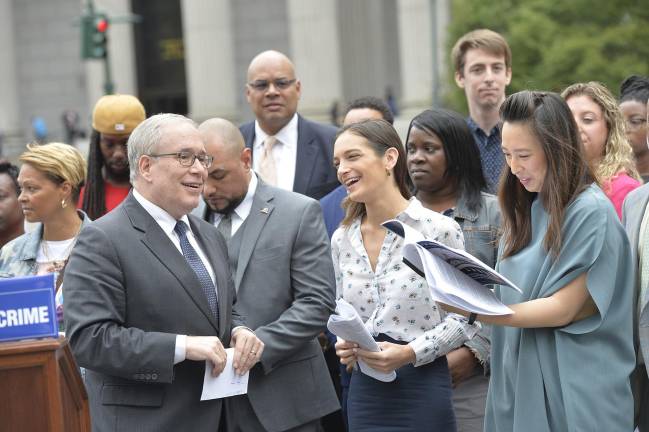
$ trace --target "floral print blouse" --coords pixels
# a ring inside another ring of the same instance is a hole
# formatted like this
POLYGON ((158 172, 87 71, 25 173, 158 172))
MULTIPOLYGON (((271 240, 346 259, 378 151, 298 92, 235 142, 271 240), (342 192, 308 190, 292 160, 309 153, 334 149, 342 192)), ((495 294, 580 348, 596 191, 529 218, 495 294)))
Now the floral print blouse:
MULTIPOLYGON (((402 262, 403 239, 389 230, 385 235, 374 272, 363 244, 359 220, 355 220, 350 226, 340 226, 332 236, 332 252, 336 281, 337 297, 341 297, 354 306, 370 332, 375 336, 382 333, 396 340, 408 342, 415 352, 416 358, 415 366, 426 364, 460 346, 472 337, 479 328, 479 324, 469 325, 466 318, 459 315, 445 312, 430 298, 429 289, 425 279, 418 275, 402 262)), ((427 209, 415 198, 411 198, 409 206, 395 218, 421 232, 425 237, 439 241, 451 247, 464 249, 464 241, 461 229, 455 221, 436 212, 427 209)))

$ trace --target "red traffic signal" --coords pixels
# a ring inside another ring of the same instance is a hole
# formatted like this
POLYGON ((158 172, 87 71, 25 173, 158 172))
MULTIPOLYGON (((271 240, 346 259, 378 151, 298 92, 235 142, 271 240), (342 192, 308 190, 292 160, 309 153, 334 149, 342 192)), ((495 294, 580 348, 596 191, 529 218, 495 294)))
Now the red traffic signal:
POLYGON ((101 33, 105 33, 107 31, 109 24, 108 25, 108 20, 104 18, 100 18, 100 19, 96 21, 96 30, 101 33))

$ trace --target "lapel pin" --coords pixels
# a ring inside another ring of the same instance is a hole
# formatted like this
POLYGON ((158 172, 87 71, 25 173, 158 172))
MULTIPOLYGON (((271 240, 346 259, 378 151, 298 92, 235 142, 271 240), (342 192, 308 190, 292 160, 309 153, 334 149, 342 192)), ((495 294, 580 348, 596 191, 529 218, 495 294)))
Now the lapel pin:
POLYGON ((269 208, 265 207, 260 210, 261 213, 268 214, 269 212, 269 208))

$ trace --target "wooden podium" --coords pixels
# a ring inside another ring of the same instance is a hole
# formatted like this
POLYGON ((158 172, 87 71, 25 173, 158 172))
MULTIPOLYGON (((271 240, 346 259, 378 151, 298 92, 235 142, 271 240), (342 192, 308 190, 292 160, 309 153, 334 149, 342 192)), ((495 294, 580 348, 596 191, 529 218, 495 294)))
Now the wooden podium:
POLYGON ((77 366, 72 356, 67 340, 62 337, 58 339, 52 338, 14 342, 0 342, 0 431, 90 431, 90 421, 87 394, 77 366))

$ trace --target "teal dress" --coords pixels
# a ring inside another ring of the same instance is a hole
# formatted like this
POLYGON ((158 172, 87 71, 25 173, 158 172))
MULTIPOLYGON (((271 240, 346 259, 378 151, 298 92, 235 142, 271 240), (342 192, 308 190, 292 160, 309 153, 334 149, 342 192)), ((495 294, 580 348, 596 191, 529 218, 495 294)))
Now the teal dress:
POLYGON ((498 296, 507 305, 550 296, 580 275, 587 271, 587 288, 598 309, 595 315, 560 328, 520 328, 494 326, 492 336, 492 375, 488 393, 485 426, 486 432, 633 431, 633 401, 629 379, 635 365, 632 322, 635 273, 629 242, 610 201, 598 187, 590 186, 569 205, 564 216, 562 249, 555 261, 544 251, 543 240, 549 218, 538 197, 531 206, 532 238, 530 244, 515 255, 498 262, 496 269, 522 289, 522 295, 506 287, 497 287, 498 296))

